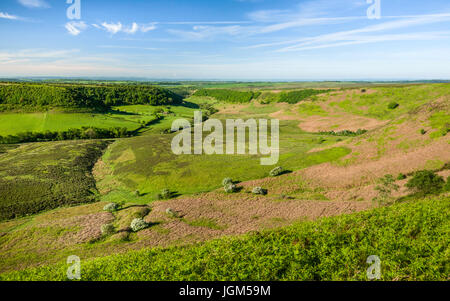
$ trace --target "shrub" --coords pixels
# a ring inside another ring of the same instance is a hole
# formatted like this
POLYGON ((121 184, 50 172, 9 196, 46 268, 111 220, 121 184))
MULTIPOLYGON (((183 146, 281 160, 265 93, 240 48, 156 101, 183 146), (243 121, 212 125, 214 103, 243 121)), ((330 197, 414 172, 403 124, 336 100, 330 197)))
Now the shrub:
POLYGON ((109 235, 111 235, 115 233, 115 226, 114 228, 113 224, 105 224, 101 226, 101 233, 106 236, 109 235))
POLYGON ((137 232, 141 230, 145 229, 150 225, 146 222, 145 222, 143 218, 135 218, 131 223, 130 228, 133 230, 131 231, 137 232))
POLYGON ((361 93, 366 93, 366 89, 361 89, 361 93))
POLYGON ((261 195, 265 195, 267 194, 267 190, 264 189, 260 187, 255 187, 254 189, 253 187, 252 193, 255 194, 261 195))
POLYGON ((224 180, 223 178, 222 185, 225 186, 231 184, 233 184, 233 180, 230 178, 225 178, 224 180))
POLYGON ((407 178, 407 176, 405 174, 401 173, 397 176, 397 180, 403 180, 407 178))
POLYGON ((173 194, 172 193, 169 189, 163 189, 159 195, 158 196, 159 199, 163 199, 164 200, 169 199, 171 198, 173 194))
POLYGON ((104 211, 111 212, 111 213, 117 211, 119 209, 119 205, 116 203, 110 203, 106 205, 103 208, 104 211))
POLYGON ((421 129, 420 132, 420 134, 425 135, 427 133, 425 129, 421 129))
POLYGON ((171 208, 167 208, 166 210, 166 214, 170 216, 170 217, 177 218, 179 217, 178 213, 172 209, 171 208))
POLYGON ((429 170, 422 170, 424 171, 419 171, 414 174, 414 176, 410 179, 406 185, 409 189, 414 190, 420 193, 425 194, 436 194, 442 191, 445 183, 444 178, 429 170))
POLYGON ((279 175, 283 174, 284 170, 282 167, 278 167, 274 168, 274 169, 270 171, 269 175, 273 177, 279 176, 279 175))
POLYGON ((139 208, 134 212, 133 212, 132 216, 135 218, 143 218, 148 215, 151 211, 152 210, 148 207, 141 207, 143 208, 139 208))
POLYGON ((232 184, 228 184, 224 186, 224 189, 226 193, 232 193, 236 192, 236 185, 232 184))
POLYGON ((134 194, 136 197, 140 197, 141 195, 139 190, 136 190, 134 193, 134 194))
POLYGON ((397 191, 399 190, 399 186, 395 184, 395 181, 393 176, 388 174, 378 180, 378 184, 375 188, 375 189, 378 193, 377 197, 376 197, 372 200, 375 201, 379 203, 379 205, 385 205, 389 203, 392 199, 392 193, 393 191, 397 191))
POLYGON ((447 176, 447 180, 443 188, 443 191, 446 192, 450 192, 450 175, 448 178, 447 176))
POLYGON ((388 109, 393 110, 397 108, 398 106, 399 108, 399 104, 395 102, 392 102, 388 104, 388 109))

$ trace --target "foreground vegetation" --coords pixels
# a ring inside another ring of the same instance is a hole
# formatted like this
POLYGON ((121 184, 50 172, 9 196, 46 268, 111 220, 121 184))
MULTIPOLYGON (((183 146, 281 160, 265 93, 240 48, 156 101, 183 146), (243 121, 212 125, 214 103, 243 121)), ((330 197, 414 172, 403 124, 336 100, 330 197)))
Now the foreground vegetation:
MULTIPOLYGON (((257 233, 235 238, 225 238, 191 246, 135 251, 126 254, 82 261, 82 280, 240 280, 244 281, 275 280, 367 280, 366 271, 369 266, 366 262, 369 255, 377 255, 381 260, 381 280, 447 280, 450 270, 448 259, 449 251, 448 239, 450 226, 450 197, 435 197, 376 209, 366 212, 324 219, 313 222, 304 222, 285 228, 257 233)), ((0 275, 0 280, 66 280, 66 264, 36 268, 0 275)))

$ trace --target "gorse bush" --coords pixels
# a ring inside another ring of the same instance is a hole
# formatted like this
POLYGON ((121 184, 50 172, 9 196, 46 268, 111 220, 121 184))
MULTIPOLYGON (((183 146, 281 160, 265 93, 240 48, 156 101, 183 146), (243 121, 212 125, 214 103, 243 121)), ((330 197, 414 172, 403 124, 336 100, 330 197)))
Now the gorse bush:
POLYGON ((173 195, 173 193, 168 189, 163 189, 158 196, 158 198, 163 200, 170 199, 173 195))
POLYGON ((267 194, 267 190, 266 190, 261 187, 255 187, 254 189, 253 187, 252 193, 254 194, 261 195, 265 195, 267 194))
POLYGON ((101 233, 106 236, 109 235, 111 235, 115 233, 115 228, 113 224, 105 224, 101 226, 101 233))
POLYGON ((392 102, 388 104, 388 109, 393 110, 399 107, 399 104, 395 102, 392 102))
POLYGON ((232 184, 226 184, 224 187, 225 192, 228 193, 233 193, 237 191, 237 189, 236 185, 231 183, 232 184))
POLYGON ((224 178, 222 182, 222 185, 225 186, 229 184, 233 184, 233 180, 230 178, 224 178))
POLYGON ((284 173, 284 169, 281 167, 277 167, 275 168, 269 172, 269 174, 271 177, 275 177, 280 175, 284 173))
POLYGON ((111 213, 116 211, 119 210, 120 206, 116 203, 110 203, 106 205, 103 208, 104 211, 111 212, 111 213))
POLYGON ((143 218, 135 218, 131 223, 130 227, 133 232, 137 232, 147 228, 149 227, 149 224, 146 222, 145 222, 143 218))
POLYGON ((428 170, 422 170, 424 171, 419 171, 415 173, 411 179, 407 182, 406 187, 416 192, 423 194, 437 194, 441 192, 444 186, 445 182, 443 178, 432 171, 428 170))

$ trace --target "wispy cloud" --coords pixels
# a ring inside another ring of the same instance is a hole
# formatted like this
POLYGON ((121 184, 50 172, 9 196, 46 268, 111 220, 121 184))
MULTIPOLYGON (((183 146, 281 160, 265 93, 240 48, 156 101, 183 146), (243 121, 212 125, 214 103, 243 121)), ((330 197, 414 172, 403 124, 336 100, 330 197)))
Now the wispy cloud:
POLYGON ((30 8, 49 8, 50 6, 46 1, 42 0, 18 0, 19 3, 24 6, 30 8))
POLYGON ((9 13, 0 12, 0 19, 17 20, 21 20, 22 18, 15 15, 7 14, 9 13))
POLYGON ((77 22, 76 21, 72 21, 65 24, 65 28, 67 29, 68 33, 74 36, 76 36, 80 34, 83 31, 88 28, 88 26, 85 22, 81 21, 77 22))
POLYGON ((156 24, 158 23, 143 24, 139 24, 135 22, 133 22, 131 26, 124 26, 121 22, 113 23, 104 22, 100 24, 102 25, 94 24, 92 25, 96 28, 105 30, 110 33, 114 35, 120 32, 123 32, 127 34, 134 34, 140 31, 145 33, 156 29, 156 24))
POLYGON ((184 30, 168 29, 167 32, 174 35, 186 40, 202 40, 219 36, 226 36, 224 35, 232 36, 236 36, 243 33, 243 29, 240 25, 226 26, 209 26, 197 25, 193 26, 192 30, 184 30))
POLYGON ((54 60, 61 59, 69 57, 80 50, 75 49, 71 50, 59 50, 37 49, 23 49, 23 50, 7 52, 9 51, 0 52, 0 63, 3 64, 13 63, 19 61, 33 61, 54 60))
MULTIPOLYGON (((425 25, 435 23, 450 22, 450 14, 445 13, 441 14, 408 16, 396 16, 387 18, 395 18, 398 20, 389 21, 356 29, 338 32, 316 36, 271 43, 259 44, 250 46, 246 48, 269 47, 292 44, 276 51, 280 52, 297 51, 309 49, 313 49, 335 47, 349 45, 386 41, 393 41, 396 36, 399 40, 412 35, 384 35, 384 37, 377 37, 375 34, 382 32, 408 28, 416 26, 425 25)), ((438 35, 443 39, 447 35, 438 35)), ((419 33, 419 36, 424 38, 426 36, 419 33)))

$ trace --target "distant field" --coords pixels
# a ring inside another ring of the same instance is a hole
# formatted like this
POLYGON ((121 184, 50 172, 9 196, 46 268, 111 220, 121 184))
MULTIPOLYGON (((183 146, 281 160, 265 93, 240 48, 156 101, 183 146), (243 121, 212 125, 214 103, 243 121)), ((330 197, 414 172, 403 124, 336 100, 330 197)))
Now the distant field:
POLYGON ((87 113, 73 113, 51 112, 43 113, 0 113, 0 136, 6 136, 29 131, 33 132, 56 131, 64 131, 71 128, 92 127, 105 128, 120 127, 124 127, 130 130, 136 130, 141 126, 138 121, 148 121, 153 118, 136 115, 126 115, 118 113, 105 114, 87 113))

